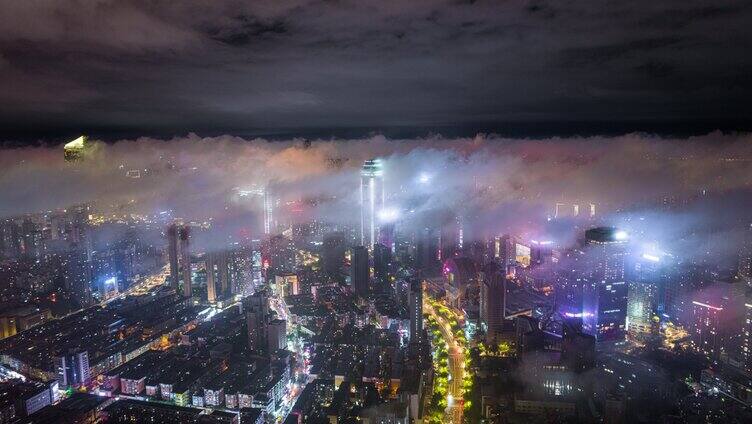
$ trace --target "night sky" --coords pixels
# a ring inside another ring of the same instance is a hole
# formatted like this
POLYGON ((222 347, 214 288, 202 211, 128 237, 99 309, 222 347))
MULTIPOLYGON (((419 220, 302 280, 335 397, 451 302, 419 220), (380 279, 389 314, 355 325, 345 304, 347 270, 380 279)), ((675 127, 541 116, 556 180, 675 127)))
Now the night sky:
POLYGON ((752 6, 746 1, 449 1, 427 0, 397 1, 224 1, 51 0, 45 1, 6 1, 0 8, 0 126, 4 141, 54 139, 85 132, 103 138, 197 134, 351 136, 373 132, 399 136, 417 136, 424 132, 463 135, 491 131, 513 136, 613 134, 640 131, 675 134, 706 133, 714 129, 729 131, 752 129, 752 6))

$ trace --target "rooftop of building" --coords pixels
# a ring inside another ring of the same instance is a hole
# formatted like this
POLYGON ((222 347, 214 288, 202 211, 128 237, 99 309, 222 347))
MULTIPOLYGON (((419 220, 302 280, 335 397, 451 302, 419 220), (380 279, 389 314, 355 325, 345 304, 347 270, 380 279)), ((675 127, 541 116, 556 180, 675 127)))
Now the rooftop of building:
POLYGON ((163 363, 172 360, 172 356, 159 351, 148 351, 143 354, 108 372, 107 375, 112 376, 118 376, 122 379, 133 379, 137 380, 143 378, 152 373, 163 363))
POLYGON ((5 405, 13 404, 17 399, 26 399, 35 396, 44 391, 49 390, 49 385, 39 382, 29 380, 25 381, 15 380, 10 380, 8 381, 0 382, 0 409, 5 405))
POLYGON ((241 418, 241 423, 255 423, 261 416, 265 412, 259 408, 243 408, 240 410, 241 418))
POLYGON ((56 320, 51 320, 16 335, 0 341, 0 351, 32 367, 49 371, 53 370, 52 359, 71 351, 87 351, 92 364, 119 352, 125 354, 145 344, 141 332, 151 328, 157 328, 160 334, 178 327, 196 316, 193 307, 187 307, 176 297, 167 300, 155 297, 161 304, 155 305, 148 303, 139 304, 135 308, 123 310, 121 305, 95 306, 56 320))
POLYGON ((597 227, 589 229, 585 233, 585 237, 588 242, 600 244, 621 243, 628 241, 628 234, 623 230, 613 227, 597 227))
POLYGON ((169 424, 188 423, 204 423, 208 424, 221 423, 230 423, 237 418, 237 414, 223 411, 213 411, 207 414, 203 409, 185 407, 163 403, 159 403, 121 398, 104 408, 104 412, 108 417, 108 422, 134 422, 134 418, 139 422, 149 422, 169 424))
MULTIPOLYGON (((232 364, 229 368, 219 374, 208 383, 203 388, 216 391, 223 390, 228 394, 236 393, 251 385, 253 379, 252 377, 256 372, 256 365, 241 362, 232 364)), ((250 390, 245 390, 245 392, 254 393, 250 390)))

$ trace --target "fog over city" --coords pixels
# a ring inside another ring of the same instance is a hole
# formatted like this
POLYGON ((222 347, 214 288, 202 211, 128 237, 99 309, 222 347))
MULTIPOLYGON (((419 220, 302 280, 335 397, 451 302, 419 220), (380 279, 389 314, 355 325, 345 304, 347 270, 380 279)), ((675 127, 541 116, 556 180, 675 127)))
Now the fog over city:
POLYGON ((595 204, 596 216, 605 223, 626 228, 650 242, 694 256, 719 253, 718 249, 733 249, 739 229, 750 220, 749 193, 752 176, 748 169, 752 158, 752 135, 714 133, 680 140, 642 134, 607 137, 532 139, 509 139, 483 134, 470 138, 445 138, 438 136, 409 140, 388 139, 378 135, 363 139, 269 141, 226 136, 207 138, 191 135, 164 140, 146 138, 93 143, 84 161, 69 163, 63 160, 62 145, 4 149, 0 155, 0 214, 7 216, 60 208, 91 201, 104 210, 148 214, 170 211, 173 216, 193 220, 215 220, 215 231, 237 231, 241 226, 258 233, 261 202, 247 195, 248 190, 270 188, 282 203, 298 200, 304 207, 298 212, 301 219, 317 218, 328 223, 356 224, 358 218, 359 171, 364 160, 377 157, 383 159, 387 198, 386 207, 396 220, 409 223, 457 216, 467 218, 466 239, 513 230, 534 237, 553 237, 562 245, 570 244, 576 235, 571 221, 551 220, 556 203, 595 204))

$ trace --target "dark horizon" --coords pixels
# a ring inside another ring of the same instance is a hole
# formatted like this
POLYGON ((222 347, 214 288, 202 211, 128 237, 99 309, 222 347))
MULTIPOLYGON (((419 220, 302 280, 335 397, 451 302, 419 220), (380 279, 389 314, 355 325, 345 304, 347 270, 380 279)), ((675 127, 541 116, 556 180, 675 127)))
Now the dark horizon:
POLYGON ((694 120, 690 121, 584 121, 512 122, 421 125, 417 126, 387 125, 340 127, 229 128, 188 127, 183 129, 86 126, 61 126, 42 130, 31 127, 5 127, 0 146, 8 148, 36 145, 52 146, 67 142, 81 135, 86 135, 94 139, 106 142, 141 138, 142 137, 167 140, 193 134, 203 137, 233 136, 249 139, 258 138, 273 141, 296 139, 319 141, 342 139, 360 139, 378 135, 391 139, 416 139, 439 136, 446 138, 464 138, 484 135, 515 139, 533 139, 595 137, 614 137, 632 134, 643 134, 668 138, 684 138, 706 135, 715 132, 732 134, 752 132, 752 121, 735 120, 717 121, 694 120))

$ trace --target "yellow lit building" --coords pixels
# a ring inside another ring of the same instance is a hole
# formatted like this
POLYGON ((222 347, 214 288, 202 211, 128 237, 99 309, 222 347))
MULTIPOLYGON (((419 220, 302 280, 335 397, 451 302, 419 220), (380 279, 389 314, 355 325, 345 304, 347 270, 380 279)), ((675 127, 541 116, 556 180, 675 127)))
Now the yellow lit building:
POLYGON ((64 145, 64 157, 67 162, 74 162, 82 160, 84 156, 86 150, 89 144, 88 141, 88 136, 83 135, 69 142, 64 145))

